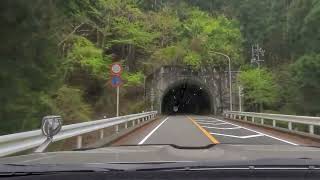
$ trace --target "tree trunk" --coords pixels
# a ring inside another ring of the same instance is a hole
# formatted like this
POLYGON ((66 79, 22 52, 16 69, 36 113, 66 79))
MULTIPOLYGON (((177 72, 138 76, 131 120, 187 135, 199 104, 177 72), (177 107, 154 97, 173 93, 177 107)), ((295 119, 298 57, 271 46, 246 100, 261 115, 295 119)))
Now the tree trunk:
POLYGON ((259 110, 261 114, 263 111, 263 103, 260 103, 259 106, 260 110, 259 110))
POLYGON ((99 47, 100 47, 99 40, 100 42, 99 32, 97 27, 96 32, 96 46, 99 47))
POLYGON ((133 45, 132 47, 131 43, 129 46, 128 44, 128 52, 127 59, 129 71, 132 72, 135 70, 135 61, 134 63, 135 58, 134 60, 135 54, 135 49, 133 45))

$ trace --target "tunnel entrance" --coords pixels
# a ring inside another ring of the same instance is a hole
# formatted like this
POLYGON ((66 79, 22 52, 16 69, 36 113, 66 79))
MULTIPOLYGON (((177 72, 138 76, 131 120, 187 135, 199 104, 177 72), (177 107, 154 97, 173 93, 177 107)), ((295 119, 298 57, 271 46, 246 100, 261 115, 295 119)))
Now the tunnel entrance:
POLYGON ((211 106, 210 95, 206 89, 202 86, 198 84, 194 83, 187 82, 183 82, 169 88, 168 89, 165 93, 162 100, 161 109, 163 114, 174 114, 178 113, 189 114, 209 114, 211 111, 211 106))

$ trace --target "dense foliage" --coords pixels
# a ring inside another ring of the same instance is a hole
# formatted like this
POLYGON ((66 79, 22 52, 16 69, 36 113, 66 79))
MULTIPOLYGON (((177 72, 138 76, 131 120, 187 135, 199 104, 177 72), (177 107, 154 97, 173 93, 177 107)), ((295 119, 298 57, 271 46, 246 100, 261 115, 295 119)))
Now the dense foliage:
POLYGON ((320 89, 319 75, 320 57, 320 2, 316 0, 262 0, 210 0, 120 0, 29 0, 2 0, 0 8, 0 34, 2 42, 0 46, 0 104, 0 134, 38 128, 41 116, 49 114, 62 114, 67 123, 78 122, 106 115, 114 116, 115 91, 108 85, 109 77, 109 65, 114 61, 120 61, 125 68, 124 78, 125 84, 121 90, 122 99, 127 104, 121 107, 121 113, 127 113, 143 110, 146 106, 143 100, 143 82, 146 75, 163 65, 172 64, 189 65, 195 68, 214 67, 223 70, 226 66, 226 60, 213 52, 221 52, 229 55, 232 59, 233 67, 241 70, 239 81, 245 88, 245 98, 248 110, 258 110, 255 105, 262 104, 268 109, 280 112, 319 115, 320 89), (252 43, 259 43, 266 51, 264 69, 258 69, 250 64, 250 50, 252 43))

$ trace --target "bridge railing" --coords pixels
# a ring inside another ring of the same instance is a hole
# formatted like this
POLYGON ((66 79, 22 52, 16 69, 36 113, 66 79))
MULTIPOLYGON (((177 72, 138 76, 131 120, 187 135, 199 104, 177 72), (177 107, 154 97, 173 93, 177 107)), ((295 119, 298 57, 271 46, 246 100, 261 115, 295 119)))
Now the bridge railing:
MULTIPOLYGON (((149 120, 154 119, 157 114, 156 110, 155 111, 147 112, 123 116, 104 119, 86 122, 73 124, 62 126, 61 130, 58 134, 53 137, 52 142, 58 141, 73 137, 77 137, 77 148, 82 148, 82 135, 92 132, 96 131, 100 131, 100 139, 104 138, 104 128, 113 127, 115 128, 115 133, 119 133, 119 126, 123 123, 126 130, 128 127, 128 123, 132 123, 133 127, 138 124, 149 120)), ((30 149, 35 148, 41 145, 46 139, 41 130, 36 130, 32 131, 18 133, 0 136, 0 157, 16 153, 30 149)))
POLYGON ((277 129, 279 130, 286 131, 292 133, 311 137, 316 138, 320 138, 320 117, 300 116, 287 115, 275 114, 259 113, 249 112, 229 111, 225 111, 224 114, 225 118, 233 119, 234 120, 243 121, 259 125, 277 129))

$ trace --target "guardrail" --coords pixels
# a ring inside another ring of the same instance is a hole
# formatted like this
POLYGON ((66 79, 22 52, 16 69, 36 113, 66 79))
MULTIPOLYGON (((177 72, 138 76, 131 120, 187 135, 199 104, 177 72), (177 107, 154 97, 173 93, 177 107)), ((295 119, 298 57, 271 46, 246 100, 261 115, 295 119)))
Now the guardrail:
POLYGON ((247 112, 231 111, 227 111, 223 113, 226 118, 227 118, 235 120, 243 121, 259 125, 274 128, 279 130, 286 131, 292 133, 311 137, 316 138, 320 138, 320 117, 300 116, 287 115, 275 114, 259 113, 247 112))
MULTIPOLYGON (((88 133, 100 130, 100 139, 104 139, 104 133, 103 129, 114 126, 115 128, 115 132, 118 133, 120 124, 124 124, 126 130, 128 127, 128 123, 132 121, 132 127, 142 122, 152 119, 158 114, 155 110, 150 112, 140 113, 117 117, 86 122, 73 124, 62 126, 61 130, 58 134, 53 137, 52 142, 54 142, 65 139, 73 137, 77 137, 77 148, 82 148, 82 134, 88 133)), ((31 131, 0 136, 0 157, 12 154, 30 149, 35 148, 41 145, 47 138, 43 135, 41 130, 35 130, 31 131)))

